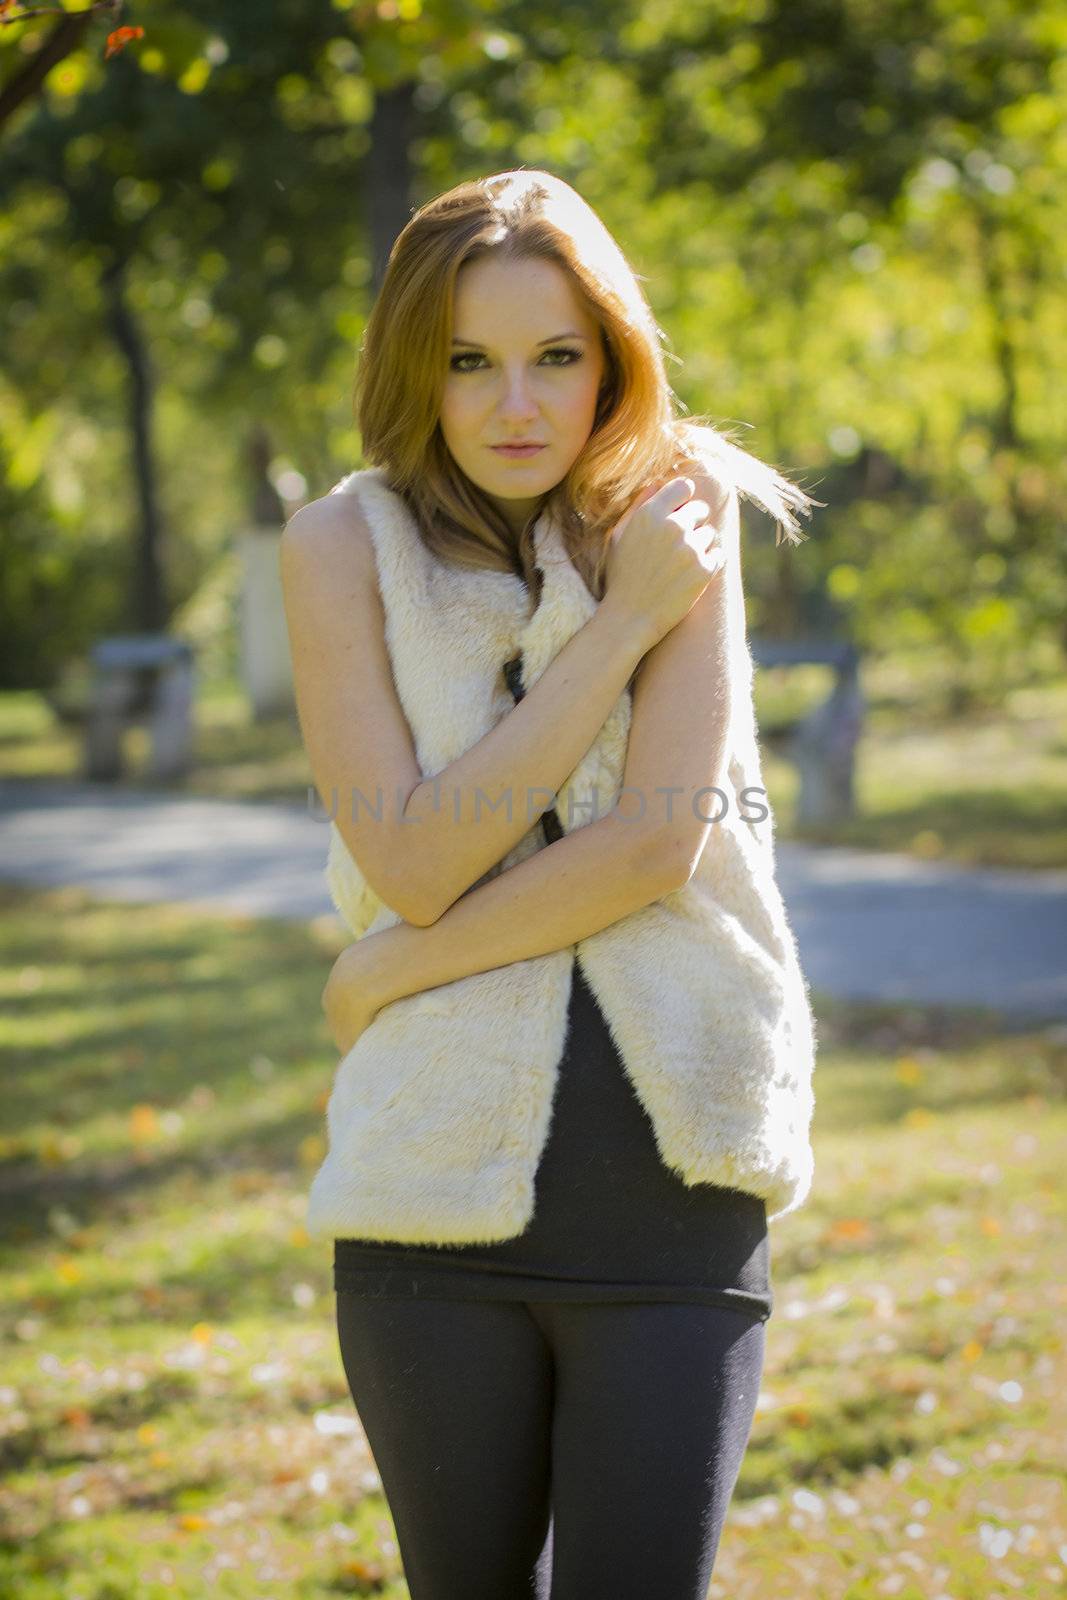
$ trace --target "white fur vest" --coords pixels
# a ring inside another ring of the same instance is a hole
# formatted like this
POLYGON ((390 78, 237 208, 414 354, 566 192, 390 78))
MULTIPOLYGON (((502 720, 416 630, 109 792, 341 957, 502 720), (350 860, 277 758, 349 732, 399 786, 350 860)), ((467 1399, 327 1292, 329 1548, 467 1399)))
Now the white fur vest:
MULTIPOLYGON (((743 648, 728 762, 728 810, 712 825, 695 875, 679 889, 569 947, 456 980, 384 1006, 338 1065, 326 1113, 328 1152, 311 1185, 306 1222, 310 1234, 429 1244, 499 1241, 521 1233, 533 1214, 535 1174, 549 1127, 576 957, 604 1015, 623 1064, 652 1125, 660 1157, 690 1185, 716 1182, 764 1197, 769 1221, 799 1207, 809 1191, 813 1170, 810 1130, 815 1039, 807 989, 775 876, 772 819, 745 821, 766 807, 752 707, 752 660, 741 629, 743 648)), ((357 494, 373 536, 392 670, 424 778, 439 774, 514 707, 502 666, 521 652, 523 689, 530 688, 598 604, 567 553, 554 518, 543 511, 533 536, 544 587, 532 617, 526 585, 518 574, 450 567, 428 552, 406 503, 387 485, 382 468, 349 473, 331 492, 357 494)), ((565 833, 607 813, 621 791, 631 711, 627 686, 588 752, 558 793, 555 806, 565 833)), ((401 921, 368 887, 332 820, 326 878, 334 904, 357 939, 401 921)), ((539 818, 487 878, 546 847, 539 818)), ((707 816, 723 808, 714 794, 704 803, 707 816)))

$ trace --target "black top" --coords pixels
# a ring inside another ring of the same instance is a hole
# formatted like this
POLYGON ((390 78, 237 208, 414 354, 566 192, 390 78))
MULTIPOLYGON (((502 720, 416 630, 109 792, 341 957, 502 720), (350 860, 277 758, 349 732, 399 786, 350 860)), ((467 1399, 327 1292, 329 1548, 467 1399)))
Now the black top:
MULTIPOLYGON (((631 1083, 598 1002, 581 969, 580 956, 574 962, 566 1037, 548 1134, 536 1174, 534 1215, 521 1236, 490 1244, 420 1245, 340 1238, 334 1243, 334 1282, 336 1291, 378 1295, 547 1300, 683 1301, 722 1305, 766 1321, 774 1310, 765 1201, 751 1193, 707 1183, 689 1185, 660 1158, 651 1122, 631 1083)), ((548 843, 563 835, 555 810, 541 818, 548 843)), ((514 661, 504 669, 516 700, 522 697, 514 661)))

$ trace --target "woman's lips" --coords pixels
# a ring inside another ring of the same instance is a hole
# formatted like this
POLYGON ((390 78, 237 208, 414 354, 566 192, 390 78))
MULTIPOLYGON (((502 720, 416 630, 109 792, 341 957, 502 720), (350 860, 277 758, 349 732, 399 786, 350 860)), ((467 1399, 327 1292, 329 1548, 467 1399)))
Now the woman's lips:
POLYGON ((508 458, 521 459, 534 456, 546 447, 540 443, 535 445, 514 446, 502 445, 490 447, 497 453, 508 458))

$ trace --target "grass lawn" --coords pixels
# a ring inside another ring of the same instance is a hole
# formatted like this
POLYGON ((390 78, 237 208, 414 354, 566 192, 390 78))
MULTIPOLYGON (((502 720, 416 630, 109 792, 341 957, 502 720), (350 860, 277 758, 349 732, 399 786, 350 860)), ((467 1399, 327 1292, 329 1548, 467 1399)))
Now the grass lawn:
MULTIPOLYGON (((8 1066, 0 1168, 3 1376, 0 1592, 28 1600, 120 1600, 405 1595, 390 1517, 344 1381, 335 1337, 328 1243, 306 1238, 305 1191, 322 1153, 322 1116, 336 1058, 317 1004, 329 962, 343 942, 337 925, 201 918, 180 907, 102 904, 80 892, 0 888, 0 1036, 8 1066)), ((978 1013, 818 1002, 817 1186, 804 1208, 771 1227, 776 1303, 756 1418, 709 1593, 724 1600, 998 1600, 1067 1592, 1067 1508, 1061 1398, 1067 1384, 1063 1263, 1066 1030, 1008 1034, 978 1013)))
MULTIPOLYGON (((865 668, 864 685, 870 707, 856 767, 857 818, 826 833, 797 829, 793 822, 797 777, 769 736, 764 745, 764 774, 781 839, 800 838, 977 865, 1067 868, 1067 681, 1015 689, 996 710, 962 718, 943 711, 943 687, 934 679, 924 682, 914 666, 886 661, 865 668)), ((294 712, 255 722, 240 686, 230 680, 205 683, 197 692, 194 770, 180 787, 186 793, 250 800, 281 800, 305 806, 311 777, 294 712)), ((58 721, 42 698, 33 692, 0 693, 0 777, 53 777, 63 782, 80 775, 80 734, 58 721)), ((758 672, 755 695, 761 728, 770 729, 823 699, 832 681, 823 667, 758 672)), ((129 783, 150 787, 139 775, 148 752, 148 730, 136 725, 126 736, 129 783)))

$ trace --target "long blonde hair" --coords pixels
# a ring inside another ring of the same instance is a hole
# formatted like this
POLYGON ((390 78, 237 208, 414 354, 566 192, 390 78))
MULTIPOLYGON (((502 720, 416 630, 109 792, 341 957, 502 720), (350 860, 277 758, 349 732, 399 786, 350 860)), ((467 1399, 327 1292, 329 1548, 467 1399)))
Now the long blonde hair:
POLYGON ((531 539, 534 520, 550 501, 557 514, 569 554, 594 595, 602 599, 608 536, 617 521, 651 483, 694 471, 705 472, 762 506, 777 522, 776 545, 806 539, 795 517, 820 503, 702 418, 681 417, 667 377, 659 329, 634 271, 597 213, 564 180, 542 170, 520 169, 462 183, 426 203, 413 214, 392 247, 381 286, 363 334, 353 405, 366 461, 385 470, 388 485, 406 501, 431 552, 460 566, 518 570, 535 586, 531 539), (457 466, 444 442, 438 422, 452 338, 453 290, 461 265, 487 255, 506 261, 537 258, 553 261, 570 274, 576 292, 600 326, 606 371, 589 439, 563 479, 546 494, 517 539, 492 501, 457 466))

